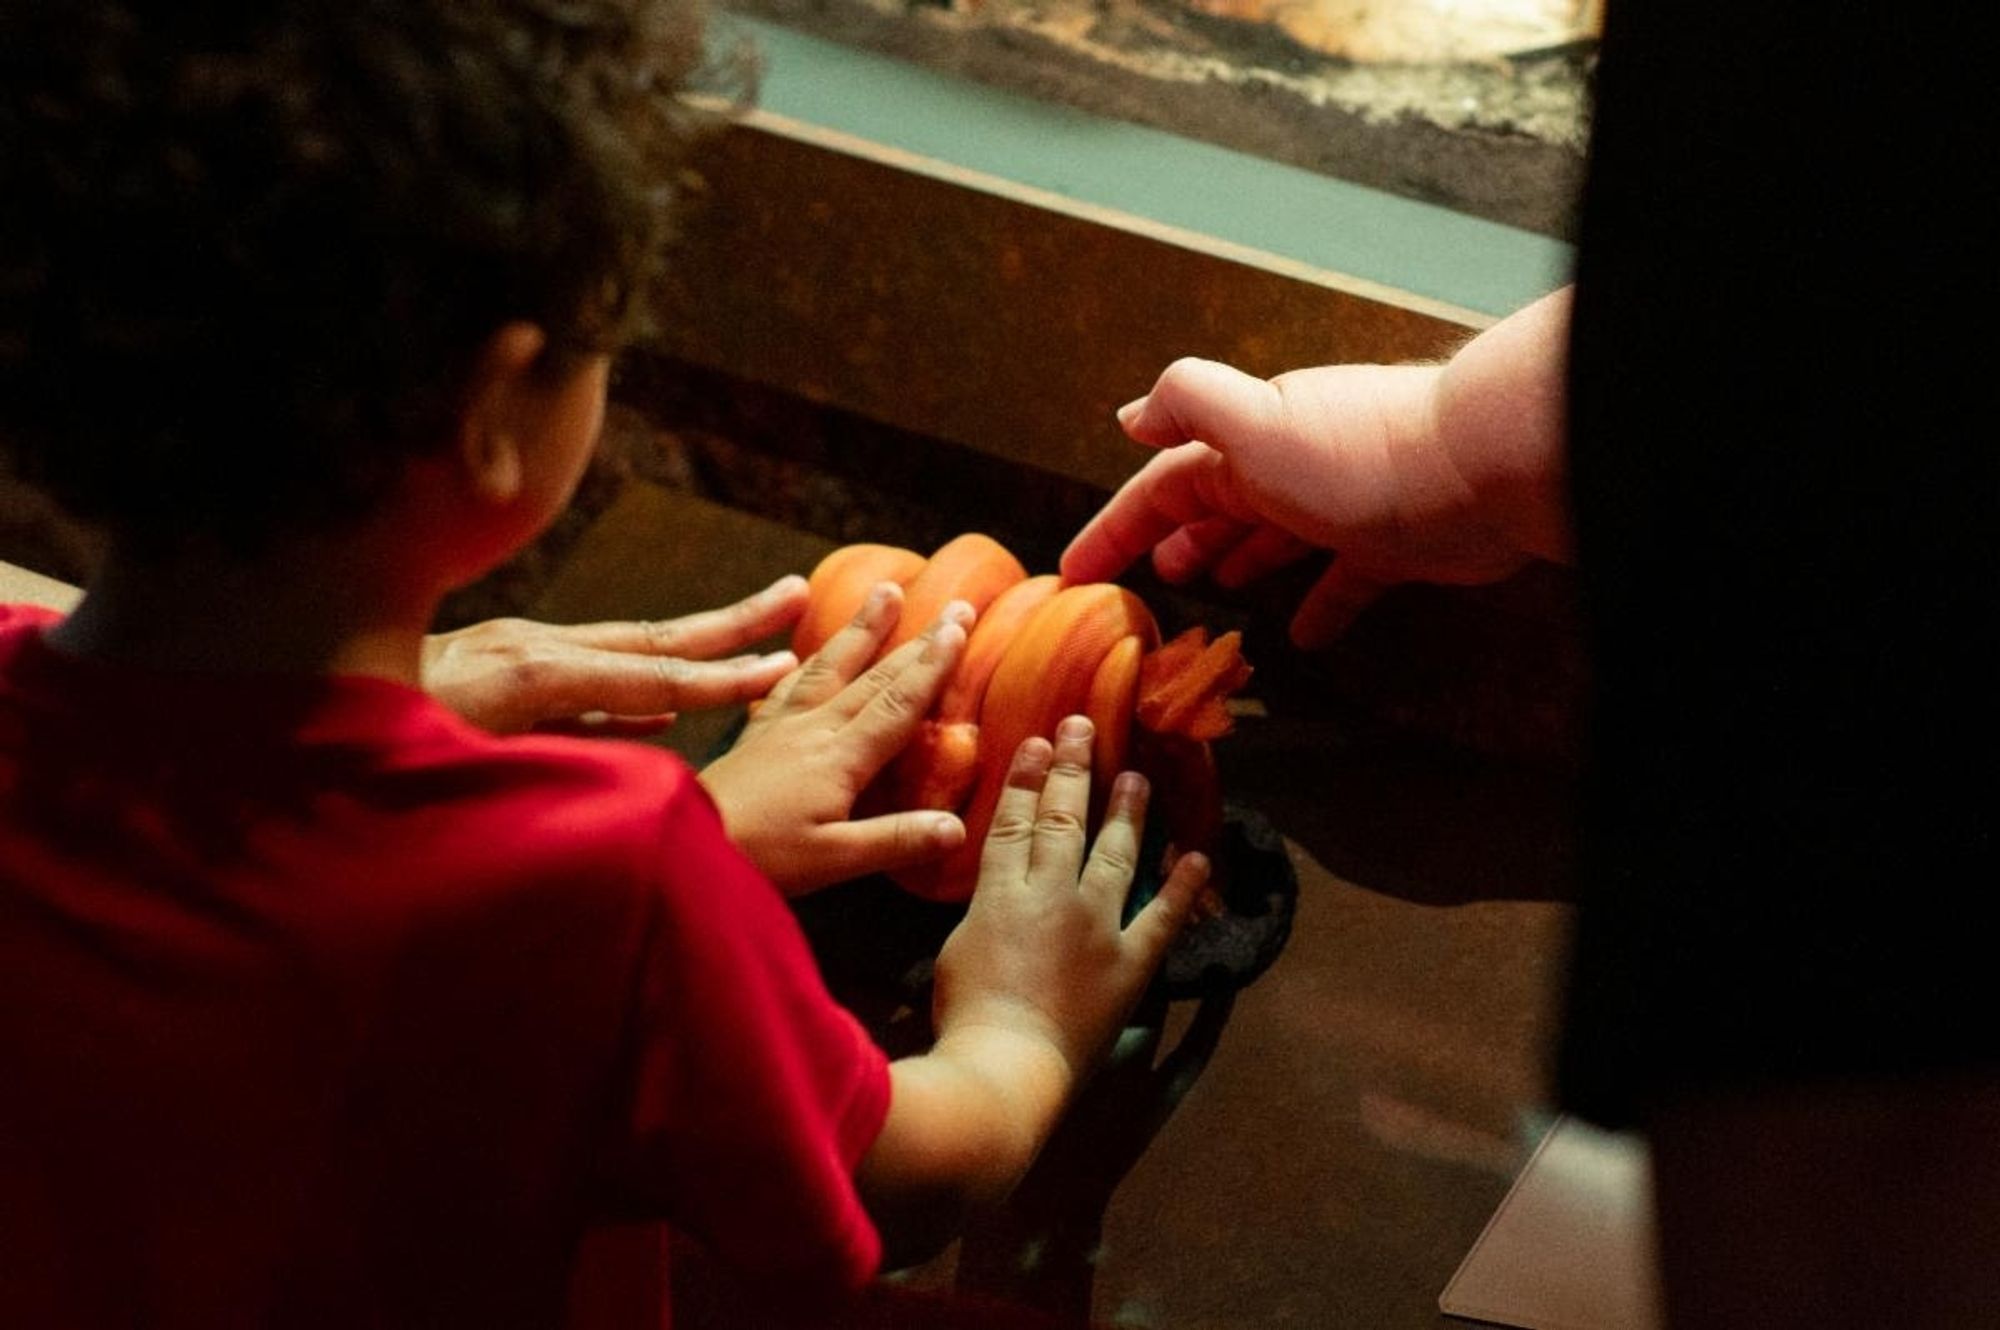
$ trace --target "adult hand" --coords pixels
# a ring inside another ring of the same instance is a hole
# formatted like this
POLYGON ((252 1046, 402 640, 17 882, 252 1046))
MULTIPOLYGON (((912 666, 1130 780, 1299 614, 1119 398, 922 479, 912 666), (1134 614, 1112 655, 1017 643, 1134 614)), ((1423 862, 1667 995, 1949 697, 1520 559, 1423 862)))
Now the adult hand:
POLYGON ((1327 645, 1386 587, 1408 580, 1466 584, 1499 580, 1537 557, 1566 558, 1569 538, 1562 502, 1562 373, 1568 290, 1536 302, 1477 337, 1446 365, 1317 367, 1260 380, 1215 362, 1189 359, 1173 363, 1146 396, 1120 409, 1119 423, 1135 441, 1166 450, 1142 468, 1072 542, 1061 563, 1069 581, 1105 581, 1150 549, 1159 574, 1176 583, 1209 571, 1225 586, 1242 585, 1321 549, 1335 558, 1301 604, 1292 623, 1293 640, 1306 648, 1327 645))
POLYGON ((543 729, 626 735, 655 733, 668 727, 679 711, 728 705, 762 697, 799 664, 791 652, 729 654, 791 626, 806 602, 806 581, 793 574, 730 606, 669 620, 560 626, 519 619, 497 619, 424 639, 421 672, 423 688, 460 715, 498 734, 543 729))
POLYGON ((855 617, 805 663, 782 679, 758 708, 736 745, 701 772, 732 840, 785 892, 795 894, 862 875, 926 861, 958 848, 966 833, 962 821, 951 813, 917 809, 852 820, 855 802, 885 765, 907 745, 960 656, 973 615, 969 605, 954 600, 924 633, 867 668, 900 616, 902 595, 895 583, 878 584, 855 617))

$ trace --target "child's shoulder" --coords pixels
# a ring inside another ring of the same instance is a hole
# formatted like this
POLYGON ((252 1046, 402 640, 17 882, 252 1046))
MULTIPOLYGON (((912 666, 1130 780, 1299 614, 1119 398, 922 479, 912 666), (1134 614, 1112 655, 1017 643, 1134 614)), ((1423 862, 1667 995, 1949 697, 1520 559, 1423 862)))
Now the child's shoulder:
POLYGON ((615 921, 621 937, 637 926, 675 956, 728 953, 731 939, 753 939, 767 953, 797 928, 777 889, 730 837, 708 790, 685 760, 665 749, 627 740, 544 735, 495 737, 448 718, 470 741, 457 756, 413 781, 419 787, 436 778, 447 792, 420 826, 399 823, 388 831, 429 861, 444 863, 443 880, 419 884, 425 894, 508 901, 570 933, 581 927, 579 920, 615 921))
POLYGON ((63 616, 60 612, 39 604, 0 602, 0 695, 10 690, 11 676, 18 658, 37 641, 44 630, 60 622, 63 616))
POLYGON ((0 638, 11 640, 21 634, 59 622, 62 617, 60 611, 40 605, 24 603, 0 603, 0 638))
POLYGON ((342 859, 356 846, 372 859, 421 858, 447 879, 529 882, 565 877, 656 890, 684 864, 734 856, 709 793, 685 760, 666 748, 635 741, 542 734, 501 736, 471 724, 416 687, 369 676, 187 675, 107 664, 58 652, 43 640, 43 630, 61 616, 31 607, 0 606, 0 698, 21 756, 32 747, 45 780, 101 768, 116 755, 119 797, 208 824, 279 820, 307 846, 325 840, 328 855, 342 859))
POLYGON ((642 835, 722 835, 720 819, 707 791, 687 762, 670 750, 635 741, 548 735, 494 736, 464 722, 433 702, 429 704, 431 723, 450 736, 437 757, 454 769, 468 796, 511 789, 540 801, 569 826, 588 826, 602 822, 623 824, 642 835))
POLYGON ((471 875, 522 883, 551 882, 565 898, 577 889, 604 890, 619 898, 677 896, 721 877, 756 876, 726 834, 709 794, 686 762, 669 751, 638 742, 546 735, 495 737, 440 711, 435 720, 458 737, 448 750, 410 751, 401 771, 386 771, 379 787, 425 799, 430 815, 420 820, 438 829, 453 861, 471 875))
POLYGON ((586 858, 625 854, 653 860, 665 844, 679 851, 702 845, 727 846, 718 812, 690 764, 669 749, 638 741, 553 734, 496 735, 471 724, 422 692, 375 680, 343 679, 335 683, 325 722, 298 736, 309 747, 361 745, 371 750, 366 781, 385 805, 425 809, 429 819, 469 824, 491 841, 532 851, 541 847, 586 858))

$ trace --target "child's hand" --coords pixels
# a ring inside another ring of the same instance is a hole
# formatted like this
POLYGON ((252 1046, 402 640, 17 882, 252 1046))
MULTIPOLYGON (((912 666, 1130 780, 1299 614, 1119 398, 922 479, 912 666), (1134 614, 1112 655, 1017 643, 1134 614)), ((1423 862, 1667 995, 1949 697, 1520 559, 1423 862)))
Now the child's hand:
POLYGON ((778 683, 732 749, 700 772, 733 841, 787 894, 942 856, 964 842, 964 823, 951 813, 920 809, 849 821, 857 798, 887 763, 906 746, 959 658, 972 617, 970 606, 956 601, 920 636, 862 672, 898 621, 902 590, 891 582, 874 588, 856 617, 809 660, 778 683))
POLYGON ((890 1268, 929 1256, 954 1234, 968 1208, 997 1202, 1011 1191, 1046 1141, 1078 1086, 1104 1056, 1180 929, 1209 868, 1202 855, 1182 855, 1155 899, 1122 929, 1119 922, 1137 863, 1147 792, 1144 780, 1127 772, 1114 785, 1104 826, 1086 862, 1084 827, 1089 805, 1091 725, 1084 717, 1068 718, 1053 744, 1035 737, 1018 749, 985 846, 980 879, 967 915, 948 940, 936 964, 933 1018, 938 1040, 928 1053, 895 1062, 888 1119, 857 1173, 862 1195, 882 1234, 890 1268))
POLYGON ((1145 778, 1128 771, 1115 779, 1103 827, 1085 859, 1093 725, 1085 716, 1071 716, 1060 725, 1054 744, 1031 738, 1017 751, 984 848, 980 878, 966 918, 949 938, 937 962, 933 1016, 940 1052, 959 1041, 1000 1034, 1043 1043, 1067 1064, 1072 1085, 1094 1067, 1153 976, 1209 871, 1204 856, 1182 855, 1157 895, 1127 927, 1120 920, 1137 865, 1148 791, 1145 778))
POLYGON ((670 725, 678 711, 727 705, 761 697, 798 665, 790 651, 715 659, 790 627, 807 601, 805 580, 794 575, 732 605, 667 621, 556 626, 520 619, 498 619, 424 639, 421 668, 423 689, 465 718, 498 734, 545 728, 625 735, 656 733, 670 725))

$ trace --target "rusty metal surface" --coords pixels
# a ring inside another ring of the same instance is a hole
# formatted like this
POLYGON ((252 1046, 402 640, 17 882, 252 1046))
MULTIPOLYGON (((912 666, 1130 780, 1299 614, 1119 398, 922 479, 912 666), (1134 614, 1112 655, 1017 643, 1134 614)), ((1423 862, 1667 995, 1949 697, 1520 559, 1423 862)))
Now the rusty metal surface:
POLYGON ((1122 481, 1142 457, 1117 431, 1111 414, 1179 355, 1204 355, 1261 374, 1330 361, 1397 361, 1445 354, 1468 335, 1468 326, 991 192, 740 125, 708 143, 697 166, 712 188, 689 219, 666 299, 668 320, 660 351, 888 423, 1110 489, 1122 481))

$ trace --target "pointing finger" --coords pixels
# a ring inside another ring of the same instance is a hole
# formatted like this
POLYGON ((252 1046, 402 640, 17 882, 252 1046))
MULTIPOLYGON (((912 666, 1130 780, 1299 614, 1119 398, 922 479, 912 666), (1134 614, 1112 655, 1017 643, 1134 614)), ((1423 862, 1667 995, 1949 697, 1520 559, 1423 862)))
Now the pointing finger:
POLYGON ((1226 465, 1219 453, 1203 444, 1193 442, 1157 455, 1129 479, 1085 525, 1065 551, 1060 562, 1062 577, 1070 584, 1109 580, 1183 526, 1221 516, 1254 518, 1253 512, 1229 512, 1220 507, 1226 486, 1215 484, 1212 472, 1226 465))

